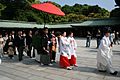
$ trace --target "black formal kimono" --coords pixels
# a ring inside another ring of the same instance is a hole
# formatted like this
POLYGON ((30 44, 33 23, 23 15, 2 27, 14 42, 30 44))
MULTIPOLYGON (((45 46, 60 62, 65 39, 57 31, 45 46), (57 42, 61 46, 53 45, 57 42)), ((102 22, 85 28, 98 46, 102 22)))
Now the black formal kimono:
POLYGON ((28 36, 30 35, 26 36, 26 44, 28 48, 27 54, 31 59, 31 55, 32 45, 32 36, 28 36))
POLYGON ((18 54, 19 60, 20 62, 22 60, 24 45, 25 47, 24 41, 24 37, 22 36, 16 36, 15 39, 15 46, 17 47, 19 55, 18 54))
POLYGON ((42 54, 42 49, 43 51, 42 46, 42 37, 39 35, 33 35, 32 40, 32 45, 34 48, 35 49, 36 49, 38 54, 42 54))
POLYGON ((50 60, 49 49, 49 39, 48 35, 43 35, 42 38, 42 51, 41 58, 40 59, 41 63, 46 65, 50 64, 50 60))

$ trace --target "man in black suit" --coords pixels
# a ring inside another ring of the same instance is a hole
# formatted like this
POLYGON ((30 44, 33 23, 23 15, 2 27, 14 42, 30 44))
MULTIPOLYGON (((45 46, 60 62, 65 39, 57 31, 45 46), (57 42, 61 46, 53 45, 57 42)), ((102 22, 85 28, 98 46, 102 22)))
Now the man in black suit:
POLYGON ((12 39, 16 38, 15 37, 15 31, 12 31, 11 34, 12 39))
POLYGON ((20 62, 22 60, 24 45, 25 47, 24 41, 24 37, 22 35, 22 31, 18 31, 18 34, 15 38, 15 47, 17 47, 19 55, 18 54, 19 60, 20 62))
POLYGON ((27 54, 31 59, 31 55, 32 45, 32 32, 31 29, 26 37, 26 44, 28 48, 27 54))
MULTIPOLYGON (((12 31, 11 34, 10 34, 14 44, 15 42, 15 31, 12 31)), ((16 52, 14 52, 14 55, 16 55, 16 52)))

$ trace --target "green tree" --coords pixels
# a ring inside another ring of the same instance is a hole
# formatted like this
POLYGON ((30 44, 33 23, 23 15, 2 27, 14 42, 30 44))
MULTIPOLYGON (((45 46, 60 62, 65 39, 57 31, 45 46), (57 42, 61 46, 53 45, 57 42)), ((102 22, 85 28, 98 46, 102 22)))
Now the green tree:
POLYGON ((4 10, 5 6, 4 5, 0 3, 0 18, 1 16, 1 11, 4 10))
POLYGON ((62 7, 62 11, 66 13, 65 14, 73 13, 73 7, 68 5, 66 5, 62 7))
POLYGON ((97 5, 93 6, 89 6, 88 9, 89 13, 101 13, 101 8, 97 5))
MULTIPOLYGON (((89 19, 94 18, 105 18, 110 16, 110 15, 109 11, 105 9, 100 7, 97 5, 91 6, 86 4, 82 5, 80 4, 76 4, 72 6, 66 5, 62 6, 54 2, 50 2, 52 3, 61 9, 65 14, 65 16, 58 16, 50 14, 45 13, 41 11, 34 9, 30 6, 32 5, 30 4, 39 3, 41 2, 38 0, 0 0, 0 18, 3 19, 13 20, 22 21, 35 22, 39 24, 43 24, 44 22, 50 24, 61 23, 74 22, 78 22, 89 19)), ((111 16, 115 16, 115 15, 119 16, 119 13, 115 13, 117 12, 117 10, 113 10, 111 13, 111 16)))
POLYGON ((115 17, 120 18, 120 8, 117 8, 113 9, 110 13, 110 17, 115 17))

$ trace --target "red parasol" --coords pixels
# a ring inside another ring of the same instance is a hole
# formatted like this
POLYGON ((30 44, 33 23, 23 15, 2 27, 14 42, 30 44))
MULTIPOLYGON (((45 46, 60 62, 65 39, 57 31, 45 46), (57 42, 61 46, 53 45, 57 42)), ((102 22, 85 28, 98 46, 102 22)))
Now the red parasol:
POLYGON ((47 3, 36 4, 32 4, 31 6, 36 9, 41 11, 46 12, 52 14, 54 14, 60 16, 64 16, 65 14, 65 13, 61 11, 62 10, 51 3, 49 2, 45 2, 47 3))

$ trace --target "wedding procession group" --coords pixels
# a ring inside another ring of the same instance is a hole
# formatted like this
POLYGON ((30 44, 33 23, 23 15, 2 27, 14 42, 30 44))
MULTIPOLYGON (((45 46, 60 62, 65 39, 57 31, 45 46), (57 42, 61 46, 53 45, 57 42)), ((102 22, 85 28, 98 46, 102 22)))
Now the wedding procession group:
MULTIPOLYGON (((37 29, 33 31, 18 31, 19 32, 15 34, 14 30, 12 33, 8 34, 6 34, 3 38, 1 33, 0 35, 0 60, 2 60, 2 56, 3 58, 4 54, 8 54, 11 60, 16 54, 16 52, 18 56, 18 60, 21 61, 23 60, 23 56, 25 55, 22 53, 26 51, 27 56, 31 58, 35 57, 36 61, 37 61, 42 65, 53 65, 53 63, 57 63, 62 68, 66 68, 64 69, 70 70, 74 67, 78 67, 77 60, 76 49, 77 51, 77 44, 75 38, 74 40, 74 35, 71 31, 68 33, 65 31, 57 32, 51 31, 50 34, 47 27, 46 27, 41 30, 37 29)), ((113 75, 117 75, 118 73, 118 71, 115 71, 115 70, 112 65, 112 52, 113 42, 111 42, 110 37, 110 31, 107 27, 104 32, 104 35, 100 41, 100 43, 98 47, 97 60, 97 67, 98 71, 103 72, 108 72, 113 75)))
POLYGON ((42 54, 40 54, 40 61, 41 65, 45 65, 47 64, 51 65, 51 63, 57 62, 61 68, 64 68, 68 70, 70 70, 72 69, 71 65, 72 66, 78 67, 77 66, 76 60, 77 56, 76 54, 77 44, 74 38, 73 37, 73 32, 69 32, 67 37, 67 32, 64 31, 60 32, 59 32, 55 35, 54 31, 52 31, 50 36, 46 35, 48 34, 48 28, 44 28, 44 35, 41 42, 42 42, 42 49, 44 49, 40 51, 42 51, 42 54), (49 58, 50 56, 50 60, 49 58), (51 62, 48 62, 49 61, 51 62))
POLYGON ((56 32, 52 31, 49 33, 48 28, 46 27, 41 30, 42 29, 36 29, 32 31, 32 30, 27 31, 23 30, 25 31, 19 30, 21 31, 4 32, 6 33, 1 32, 0 37, 0 61, 2 61, 2 58, 7 54, 10 59, 14 59, 14 56, 18 56, 18 60, 21 61, 23 60, 23 56, 28 56, 30 58, 34 58, 42 65, 53 65, 53 63, 59 63, 60 67, 65 68, 69 70, 73 69, 69 66, 77 66, 76 61, 76 51, 77 45, 75 39, 73 37, 73 32, 69 32, 69 34, 67 38, 66 36, 66 32, 64 31, 60 32, 56 32))

